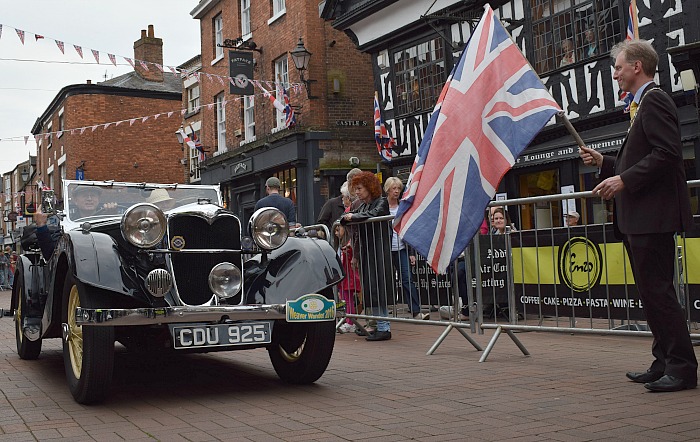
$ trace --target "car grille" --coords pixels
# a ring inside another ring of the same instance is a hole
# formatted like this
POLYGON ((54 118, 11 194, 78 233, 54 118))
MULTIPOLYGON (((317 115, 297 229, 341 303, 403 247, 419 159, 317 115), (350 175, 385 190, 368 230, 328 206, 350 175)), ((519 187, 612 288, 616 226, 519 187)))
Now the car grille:
MULTIPOLYGON (((211 220, 201 216, 196 216, 189 214, 181 214, 173 216, 169 219, 168 236, 169 243, 173 244, 172 238, 179 236, 184 240, 183 250, 192 249, 231 249, 240 250, 240 223, 235 216, 228 214, 219 215, 211 220)), ((182 302, 188 305, 200 305, 209 301, 213 294, 208 283, 209 272, 216 265, 222 262, 230 262, 242 269, 241 253, 204 253, 200 254, 172 253, 171 260, 176 288, 182 302)))

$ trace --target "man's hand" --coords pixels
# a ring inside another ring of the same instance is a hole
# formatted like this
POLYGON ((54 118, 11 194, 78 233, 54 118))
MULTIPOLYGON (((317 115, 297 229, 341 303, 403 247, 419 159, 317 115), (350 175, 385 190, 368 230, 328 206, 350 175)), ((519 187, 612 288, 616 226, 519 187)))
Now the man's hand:
POLYGON ((585 165, 594 165, 600 168, 603 162, 603 155, 595 150, 584 146, 579 146, 579 154, 585 165))
POLYGON ((34 221, 37 227, 45 226, 49 215, 45 213, 41 212, 40 206, 39 205, 37 212, 34 213, 33 216, 34 221))
POLYGON ((611 199, 618 193, 624 189, 624 184, 620 176, 618 175, 606 179, 596 186, 593 190, 594 195, 600 196, 603 199, 607 200, 611 199))
POLYGON ((409 259, 410 263, 411 266, 415 266, 416 261, 416 257, 413 255, 409 255, 409 259))

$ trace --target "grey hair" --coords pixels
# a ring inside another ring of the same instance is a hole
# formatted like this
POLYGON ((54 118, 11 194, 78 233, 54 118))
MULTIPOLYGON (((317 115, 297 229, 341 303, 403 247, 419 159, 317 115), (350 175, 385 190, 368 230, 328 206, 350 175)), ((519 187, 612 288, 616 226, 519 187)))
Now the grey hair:
POLYGON ((642 67, 644 74, 650 77, 654 77, 657 67, 659 58, 657 53, 651 44, 646 40, 625 40, 612 47, 611 51, 611 55, 615 60, 620 54, 624 54, 624 60, 630 64, 640 60, 642 67))
POLYGON ((341 195, 345 197, 349 197, 351 196, 349 190, 348 183, 347 181, 342 184, 340 189, 341 195))
POLYGON ((361 169, 357 168, 353 168, 348 172, 346 176, 347 182, 351 182, 352 178, 353 177, 359 173, 363 172, 362 171, 361 169))

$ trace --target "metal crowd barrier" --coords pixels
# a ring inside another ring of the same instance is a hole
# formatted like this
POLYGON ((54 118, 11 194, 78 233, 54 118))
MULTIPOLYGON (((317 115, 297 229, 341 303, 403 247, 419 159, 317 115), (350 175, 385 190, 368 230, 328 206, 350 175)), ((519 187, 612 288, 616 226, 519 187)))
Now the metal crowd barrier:
MULTIPOLYGON (((535 229, 514 229, 503 235, 494 234, 476 235, 461 257, 451 265, 445 275, 436 275, 422 258, 407 246, 407 254, 417 257, 415 265, 410 265, 410 272, 401 272, 400 256, 392 250, 392 216, 374 218, 364 222, 347 224, 349 235, 342 243, 337 241, 334 225, 329 239, 343 259, 343 245, 353 245, 360 292, 370 294, 346 300, 355 304, 340 314, 339 329, 348 318, 362 334, 367 323, 380 320, 446 327, 427 353, 432 354, 452 330, 457 330, 477 350, 483 349, 467 332, 482 334, 490 328, 495 331, 479 360, 484 363, 503 331, 508 335, 524 355, 530 354, 514 332, 532 331, 589 334, 614 334, 649 337, 626 251, 621 241, 615 238, 606 205, 590 192, 573 193, 523 198, 490 202, 489 207, 501 206, 518 220, 535 219, 535 229), (563 216, 573 207, 582 214, 581 221, 603 216, 602 222, 567 227, 563 216), (421 313, 430 313, 430 319, 413 318, 410 292, 404 283, 414 287, 420 300, 421 313), (552 226, 552 220, 560 215, 562 226, 552 226)), ((686 310, 689 326, 695 331, 700 320, 700 274, 688 271, 700 265, 700 222, 698 228, 677 237, 678 257, 675 283, 680 303, 686 310)), ((700 187, 698 180, 688 182, 689 188, 700 187)), ((699 334, 690 334, 693 339, 700 338, 699 334)))

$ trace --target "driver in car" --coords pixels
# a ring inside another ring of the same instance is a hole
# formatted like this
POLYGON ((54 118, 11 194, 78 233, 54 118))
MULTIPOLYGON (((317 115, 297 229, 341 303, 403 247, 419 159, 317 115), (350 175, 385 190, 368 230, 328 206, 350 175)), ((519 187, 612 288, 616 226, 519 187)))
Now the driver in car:
POLYGON ((110 213, 117 208, 117 204, 113 202, 104 204, 100 207, 101 188, 90 186, 78 186, 72 193, 72 198, 74 209, 74 215, 70 218, 77 219, 95 215, 97 212, 110 213))

